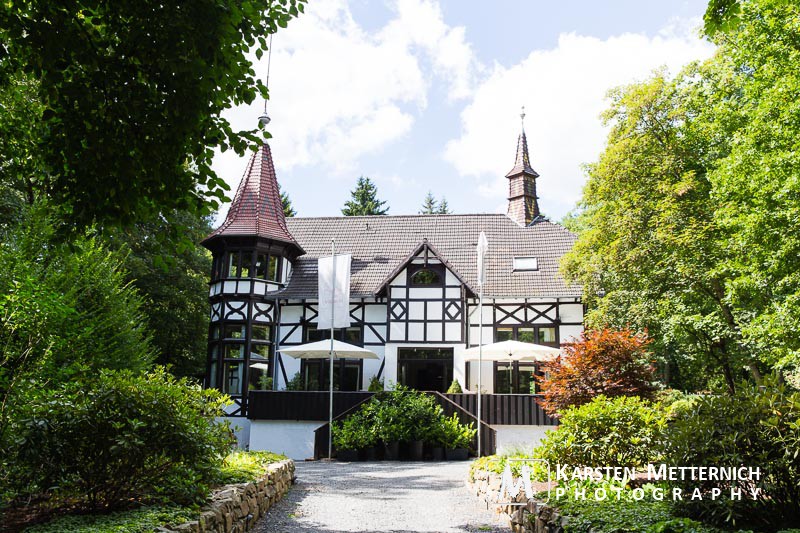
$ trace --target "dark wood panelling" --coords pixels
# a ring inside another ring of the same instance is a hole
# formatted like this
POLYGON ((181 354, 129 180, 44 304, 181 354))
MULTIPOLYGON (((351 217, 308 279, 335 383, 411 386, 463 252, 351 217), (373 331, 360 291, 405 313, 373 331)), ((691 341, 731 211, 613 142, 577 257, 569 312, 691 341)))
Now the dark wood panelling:
MULTIPOLYGON (((547 415, 536 400, 541 399, 542 395, 508 394, 483 394, 482 399, 482 410, 481 417, 487 424, 502 425, 558 425, 558 420, 547 415)), ((459 405, 477 417, 477 394, 444 394, 447 398, 459 405)))
MULTIPOLYGON (((249 400, 248 418, 252 420, 294 420, 327 421, 329 417, 329 391, 250 391, 249 400)), ((338 392, 334 392, 334 417, 338 416, 373 395, 373 393, 360 391, 348 392, 338 392)))

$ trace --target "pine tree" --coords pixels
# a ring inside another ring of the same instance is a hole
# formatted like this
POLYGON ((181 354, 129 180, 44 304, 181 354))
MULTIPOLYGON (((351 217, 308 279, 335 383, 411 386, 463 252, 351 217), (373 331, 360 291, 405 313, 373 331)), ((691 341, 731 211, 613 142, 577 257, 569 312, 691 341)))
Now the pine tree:
POLYGON ((356 187, 351 193, 351 200, 347 201, 341 213, 346 216, 386 215, 388 211, 388 207, 384 208, 385 201, 382 201, 377 198, 377 188, 373 182, 367 177, 362 176, 358 180, 356 187))
POLYGON ((442 198, 439 203, 438 209, 436 210, 436 214, 449 214, 453 213, 449 210, 449 207, 446 198, 442 197, 442 198))
POLYGON ((296 216, 296 212, 292 205, 291 200, 286 192, 281 190, 280 184, 278 184, 278 189, 280 193, 280 197, 285 217, 289 218, 296 216))
POLYGON ((419 214, 437 214, 437 203, 430 190, 426 196, 419 214))

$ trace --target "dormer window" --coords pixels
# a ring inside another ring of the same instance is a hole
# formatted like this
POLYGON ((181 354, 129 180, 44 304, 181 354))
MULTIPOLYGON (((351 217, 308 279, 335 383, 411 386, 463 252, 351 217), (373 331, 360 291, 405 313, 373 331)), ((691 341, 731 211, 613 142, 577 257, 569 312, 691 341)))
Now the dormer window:
POLYGON ((522 256, 518 257, 514 257, 513 264, 513 269, 515 272, 526 271, 534 271, 538 270, 538 261, 536 257, 522 256))
POLYGON ((420 265, 410 270, 409 286, 426 287, 439 287, 443 285, 443 273, 440 267, 431 265, 427 266, 420 265))

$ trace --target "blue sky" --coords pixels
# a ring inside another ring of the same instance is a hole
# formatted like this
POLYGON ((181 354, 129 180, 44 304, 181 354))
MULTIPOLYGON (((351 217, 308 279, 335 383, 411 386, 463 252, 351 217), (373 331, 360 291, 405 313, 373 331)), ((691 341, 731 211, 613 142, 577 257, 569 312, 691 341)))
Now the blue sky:
MULTIPOLYGON (((360 0, 311 0, 305 14, 274 36, 269 103, 271 143, 279 181, 291 197, 299 216, 337 215, 359 175, 371 176, 392 214, 416 214, 427 191, 446 199, 456 213, 505 212, 507 183, 503 176, 512 167, 522 104, 526 109, 525 124, 533 166, 540 174, 538 185, 542 211, 557 221, 578 201, 585 176, 581 166, 594 160, 601 151, 607 131, 598 117, 607 104, 605 95, 611 87, 640 80, 662 65, 674 74, 687 62, 708 57, 714 50, 697 35, 706 2, 693 0, 663 2, 622 0, 586 1, 360 0)), ((247 161, 229 153, 217 155, 214 168, 235 190, 247 161)), ((226 116, 238 128, 252 128, 263 104, 231 110, 226 116)), ((266 57, 255 66, 263 78, 266 73, 266 57)))

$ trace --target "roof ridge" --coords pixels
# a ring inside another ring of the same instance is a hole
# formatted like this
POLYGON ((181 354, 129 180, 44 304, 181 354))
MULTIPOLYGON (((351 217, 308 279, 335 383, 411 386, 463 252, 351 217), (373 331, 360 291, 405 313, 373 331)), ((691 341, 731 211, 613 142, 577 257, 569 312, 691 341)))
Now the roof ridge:
POLYGON ((290 217, 290 219, 302 219, 306 220, 313 219, 317 220, 326 219, 380 219, 403 218, 443 217, 487 216, 507 217, 506 213, 453 213, 451 214, 409 214, 387 215, 370 215, 348 216, 341 215, 337 216, 300 216, 290 217))

